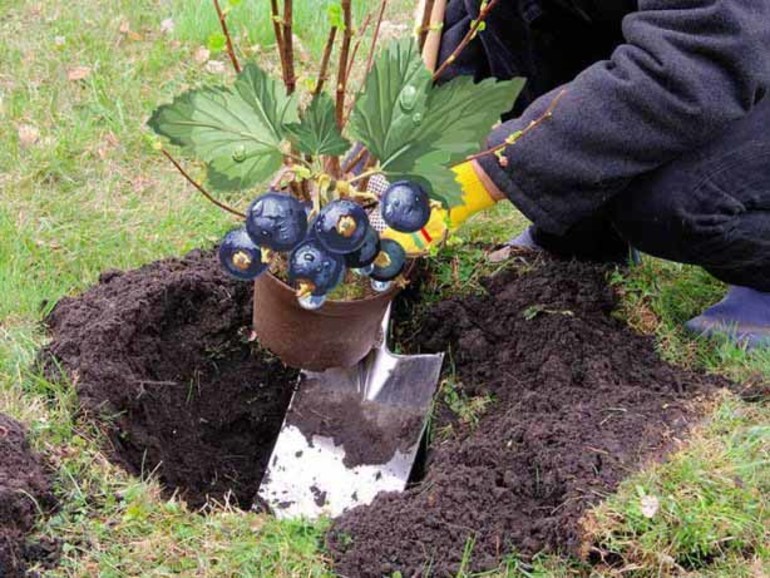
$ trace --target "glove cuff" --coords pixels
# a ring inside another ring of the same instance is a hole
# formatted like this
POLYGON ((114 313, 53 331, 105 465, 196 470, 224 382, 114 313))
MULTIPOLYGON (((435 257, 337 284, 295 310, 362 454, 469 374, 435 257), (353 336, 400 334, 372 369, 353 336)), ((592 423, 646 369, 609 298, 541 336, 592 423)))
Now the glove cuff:
POLYGON ((461 205, 454 207, 450 210, 449 218, 453 229, 459 226, 472 215, 478 212, 489 208, 494 205, 496 201, 487 189, 478 173, 474 162, 468 161, 456 166, 452 169, 455 174, 455 179, 461 186, 463 193, 463 201, 461 205))

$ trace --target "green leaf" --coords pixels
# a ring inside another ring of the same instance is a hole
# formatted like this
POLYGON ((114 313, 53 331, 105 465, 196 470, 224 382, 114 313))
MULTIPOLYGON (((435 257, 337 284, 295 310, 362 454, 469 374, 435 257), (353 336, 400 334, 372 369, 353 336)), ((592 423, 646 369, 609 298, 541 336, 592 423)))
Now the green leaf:
POLYGON ((418 175, 428 182, 432 196, 451 208, 462 203, 462 191, 453 171, 449 167, 480 150, 491 129, 511 107, 524 85, 523 78, 500 82, 493 79, 487 79, 477 84, 468 76, 461 76, 431 91, 426 114, 409 144, 390 158, 380 161, 386 173, 393 178, 409 175, 418 175))
POLYGON ((336 123, 335 112, 335 103, 329 95, 323 92, 314 98, 308 108, 301 116, 301 122, 287 125, 286 129, 289 134, 289 138, 299 151, 316 156, 321 155, 339 156, 345 153, 350 147, 350 143, 341 135, 336 123))
POLYGON ((479 151, 483 142, 502 114, 510 109, 524 85, 524 80, 519 78, 500 82, 490 78, 476 85, 471 77, 458 77, 439 87, 433 87, 431 75, 424 66, 415 41, 409 40, 393 44, 379 56, 364 85, 364 92, 357 100, 349 125, 352 134, 365 145, 379 161, 381 167, 389 178, 410 178, 420 180, 431 192, 431 196, 451 208, 462 203, 462 191, 450 166, 479 151))
POLYGON ((266 180, 279 169, 283 161, 282 144, 286 135, 285 126, 299 121, 296 97, 287 95, 284 87, 251 62, 242 71, 232 87, 207 87, 189 91, 175 98, 172 103, 159 107, 147 123, 157 134, 168 137, 172 144, 178 145, 207 163, 209 183, 215 188, 222 190, 233 190, 251 187, 266 180))
POLYGON ((429 91, 432 81, 430 72, 425 68, 416 42, 410 39, 393 43, 378 57, 364 84, 364 90, 358 97, 349 122, 350 133, 365 145, 375 158, 383 161, 397 155, 414 137, 417 127, 413 119, 420 118, 425 115, 429 91))
POLYGON ((337 2, 328 5, 327 10, 327 16, 330 27, 335 27, 342 31, 343 31, 345 27, 344 20, 344 15, 341 3, 337 2))
POLYGON ((212 33, 208 38, 207 43, 207 47, 212 53, 216 53, 220 52, 225 49, 226 45, 226 38, 224 34, 220 33, 212 33))

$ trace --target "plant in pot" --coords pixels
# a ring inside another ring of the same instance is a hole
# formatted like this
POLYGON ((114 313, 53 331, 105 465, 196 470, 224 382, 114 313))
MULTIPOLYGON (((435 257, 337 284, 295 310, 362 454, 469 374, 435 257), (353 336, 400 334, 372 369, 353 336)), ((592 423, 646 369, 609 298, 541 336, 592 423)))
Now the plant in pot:
POLYGON ((289 365, 312 370, 352 366, 368 353, 378 336, 381 320, 391 300, 404 284, 409 259, 419 256, 430 222, 441 222, 452 208, 461 204, 463 194, 452 168, 472 155, 499 153, 500 148, 477 152, 491 127, 512 107, 524 80, 475 82, 466 76, 438 85, 434 82, 472 38, 483 31, 484 20, 497 1, 482 2, 482 11, 456 52, 433 73, 424 63, 421 51, 428 35, 437 33, 436 27, 422 27, 416 36, 392 42, 378 52, 378 39, 387 0, 354 31, 350 0, 328 4, 329 33, 318 74, 297 81, 294 59, 291 0, 285 0, 281 14, 277 0, 270 1, 282 79, 273 78, 255 61, 240 65, 226 23, 227 10, 214 0, 228 53, 237 75, 231 86, 203 86, 183 93, 154 112, 148 124, 156 133, 207 165, 207 186, 195 182, 167 150, 163 151, 185 177, 218 206, 236 215, 243 222, 225 236, 218 250, 222 268, 237 279, 254 283, 254 329, 259 341, 289 365), (351 89, 356 56, 374 19, 360 89, 351 89), (251 202, 243 212, 215 199, 208 190, 241 192, 251 202), (338 61, 333 95, 325 91, 334 54, 338 61), (311 86, 307 94, 298 93, 296 86, 311 86))

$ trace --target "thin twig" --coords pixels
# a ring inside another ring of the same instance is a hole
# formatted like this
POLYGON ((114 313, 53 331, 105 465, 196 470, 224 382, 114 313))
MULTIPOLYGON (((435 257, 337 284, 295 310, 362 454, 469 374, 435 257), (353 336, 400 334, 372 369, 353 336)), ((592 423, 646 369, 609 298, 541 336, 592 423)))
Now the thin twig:
POLYGON ((351 77, 352 71, 356 58, 357 54, 372 18, 372 13, 370 12, 365 18, 361 26, 357 32, 357 38, 349 59, 349 63, 346 75, 348 79, 351 77))
POLYGON ((279 12, 277 0, 271 0, 271 19, 273 24, 276 40, 279 50, 282 50, 283 44, 282 32, 281 25, 281 20, 279 12))
POLYGON ((422 51, 430 28, 430 22, 435 0, 425 0, 423 8, 423 13, 420 19, 419 28, 417 32, 418 38, 418 44, 420 51, 422 51))
POLYGON ((236 73, 241 73, 241 68, 235 53, 230 33, 226 21, 226 17, 221 8, 218 0, 213 0, 214 4, 226 42, 227 52, 232 63, 234 69, 236 73))
POLYGON ((352 157, 346 161, 342 168, 343 175, 349 173, 368 153, 367 147, 361 146, 360 150, 352 157))
POLYGON ((327 40, 322 59, 317 82, 312 96, 317 96, 321 93, 324 84, 328 77, 328 68, 333 47, 336 38, 337 28, 333 26, 330 30, 327 40))
POLYGON ((287 92, 290 96, 294 92, 296 84, 296 80, 294 68, 293 31, 292 32, 293 20, 293 5, 292 0, 284 0, 283 23, 283 45, 285 56, 285 81, 287 92))
POLYGON ((246 215, 239 211, 221 202, 216 199, 189 175, 167 150, 162 149, 162 152, 188 182, 192 185, 212 203, 221 209, 226 211, 243 219, 246 220, 246 215))
POLYGON ((480 12, 478 18, 474 20, 469 30, 456 48, 438 68, 433 75, 433 80, 436 81, 450 65, 454 63, 462 52, 476 36, 480 28, 485 21, 489 14, 494 8, 498 4, 499 0, 491 0, 483 8, 480 12))
POLYGON ((515 132, 508 137, 500 144, 470 156, 461 161, 455 163, 452 167, 456 166, 465 162, 473 161, 488 155, 497 153, 508 146, 516 144, 521 138, 525 136, 544 122, 552 117, 555 109, 562 97, 568 92, 564 89, 559 92, 542 115, 529 123, 527 127, 520 131, 515 132))
MULTIPOLYGON (((373 34, 365 68, 358 93, 361 93, 367 77, 371 70, 379 36, 380 30, 388 0, 382 0, 379 9, 377 20, 373 34)), ((343 125, 346 124, 352 113, 356 101, 351 101, 348 106, 344 116, 343 125)))
POLYGON ((343 38, 340 50, 336 91, 336 118, 338 127, 341 131, 344 125, 345 100, 347 87, 347 77, 348 63, 352 34, 351 0, 342 0, 341 4, 343 12, 344 24, 343 38))
POLYGON ((376 51, 379 35, 384 15, 388 0, 381 0, 381 2, 374 32, 372 37, 372 41, 367 59, 366 67, 364 72, 364 76, 368 75, 371 69, 376 51))
POLYGON ((282 26, 282 20, 279 11, 277 0, 271 0, 271 18, 273 26, 277 49, 280 61, 283 81, 286 87, 287 73, 287 66, 285 62, 285 57, 283 37, 282 26))

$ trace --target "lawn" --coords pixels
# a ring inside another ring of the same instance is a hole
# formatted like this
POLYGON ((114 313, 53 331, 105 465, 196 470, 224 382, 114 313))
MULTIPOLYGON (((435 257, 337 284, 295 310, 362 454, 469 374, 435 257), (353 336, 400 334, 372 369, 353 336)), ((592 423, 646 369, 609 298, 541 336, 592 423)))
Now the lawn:
MULTIPOLYGON (((105 435, 77 413, 77 398, 71 385, 49 383, 30 368, 45 337, 39 322, 61 296, 74 295, 94 283, 104 269, 125 269, 215 243, 234 221, 199 198, 157 151, 154 138, 144 124, 153 109, 185 88, 203 82, 227 82, 232 75, 218 38, 219 29, 212 6, 205 0, 25 2, 0 1, 0 195, 0 410, 28 425, 34 445, 56 468, 55 488, 62 508, 38 526, 38 534, 63 539, 61 565, 46 576, 331 576, 319 540, 326 523, 285 522, 213 502, 203 515, 188 510, 180 500, 163 498, 151 471, 139 480, 110 464, 103 453, 105 435)), ((770 573, 770 407, 764 398, 749 404, 728 393, 714 401, 709 417, 668 461, 634 476, 594 511, 587 528, 614 558, 613 570, 594 570, 580 561, 544 556, 526 564, 513 556, 494 576, 628 575, 765 576, 770 573), (657 514, 647 518, 640 508, 656 502, 657 514)), ((770 349, 749 354, 726 343, 709 344, 692 340, 681 331, 681 323, 718 298, 724 288, 699 269, 646 258, 643 265, 611 279, 623 296, 621 314, 636 330, 656 335, 660 356, 676 364, 721 373, 749 386, 770 380, 770 349)), ((443 255, 439 277, 444 290, 461 283, 471 286, 487 270, 479 243, 500 242, 526 225, 524 219, 510 207, 500 207, 470 223, 443 255)), ((242 57, 275 68, 266 0, 244 0, 233 7, 230 22, 242 57)), ((326 37, 318 23, 325 0, 296 1, 301 81, 310 81, 326 37)), ((389 3, 387 35, 407 34, 411 27, 411 3, 398 0, 389 3)), ((359 17, 372 3, 354 2, 359 17)), ((246 200, 233 195, 228 201, 242 207, 246 200)))

